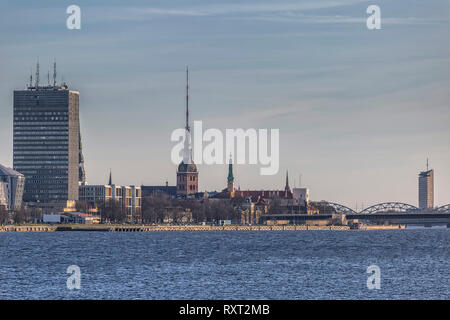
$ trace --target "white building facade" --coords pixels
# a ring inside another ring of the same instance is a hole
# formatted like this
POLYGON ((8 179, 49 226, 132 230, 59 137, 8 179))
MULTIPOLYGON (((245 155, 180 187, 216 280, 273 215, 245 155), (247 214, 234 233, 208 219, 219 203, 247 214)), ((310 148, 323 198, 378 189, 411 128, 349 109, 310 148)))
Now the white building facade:
POLYGON ((92 206, 96 206, 102 203, 105 203, 109 201, 115 201, 120 204, 126 215, 128 222, 140 222, 142 219, 141 215, 142 197, 142 192, 140 187, 134 186, 102 185, 88 185, 87 184, 79 186, 79 201, 85 201, 92 206))
POLYGON ((307 188, 293 188, 293 193, 294 205, 298 205, 302 206, 310 204, 309 203, 309 189, 307 188))

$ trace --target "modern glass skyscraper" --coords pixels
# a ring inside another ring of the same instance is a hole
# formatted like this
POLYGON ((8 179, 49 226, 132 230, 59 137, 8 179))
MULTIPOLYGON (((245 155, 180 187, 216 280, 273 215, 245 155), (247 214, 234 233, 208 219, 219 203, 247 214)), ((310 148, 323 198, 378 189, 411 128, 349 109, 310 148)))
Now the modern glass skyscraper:
POLYGON ((427 171, 420 172, 419 177, 418 185, 419 197, 419 209, 432 209, 434 206, 434 170, 428 170, 428 164, 427 166, 427 171))
POLYGON ((80 134, 79 113, 79 92, 70 90, 66 84, 56 85, 55 76, 53 85, 39 86, 39 76, 37 71, 35 84, 30 83, 25 90, 14 90, 14 131, 13 136, 14 154, 13 165, 14 169, 22 173, 26 178, 23 198, 24 202, 36 202, 43 203, 64 202, 68 200, 78 200, 78 190, 79 182, 84 182, 84 173, 80 134))

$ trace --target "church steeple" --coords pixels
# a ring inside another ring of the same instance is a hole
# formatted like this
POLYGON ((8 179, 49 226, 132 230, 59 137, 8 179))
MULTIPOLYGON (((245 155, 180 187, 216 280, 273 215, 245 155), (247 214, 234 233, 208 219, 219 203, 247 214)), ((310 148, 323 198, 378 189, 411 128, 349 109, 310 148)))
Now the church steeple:
POLYGON ((291 191, 289 184, 288 175, 288 171, 286 171, 286 180, 285 191, 286 193, 291 191))
POLYGON ((189 73, 188 75, 189 71, 187 66, 186 69, 186 124, 185 129, 190 132, 189 119, 189 73))
POLYGON ((185 135, 183 153, 183 161, 179 164, 177 172, 177 195, 187 196, 194 194, 198 192, 198 171, 193 159, 192 153, 191 136, 189 122, 189 71, 186 66, 186 112, 185 135))
POLYGON ((110 168, 109 181, 108 185, 110 185, 111 187, 112 183, 112 173, 110 168))
POLYGON ((233 169, 231 153, 230 155, 229 168, 227 180, 227 189, 230 194, 230 198, 233 198, 235 194, 234 178, 233 173, 233 169))
POLYGON ((188 66, 186 69, 186 118, 185 133, 185 137, 183 153, 183 161, 185 164, 189 164, 193 163, 192 158, 192 154, 191 139, 189 121, 189 87, 188 66))
POLYGON ((231 155, 230 154, 230 158, 229 167, 227 181, 230 182, 234 182, 233 169, 233 167, 231 155))

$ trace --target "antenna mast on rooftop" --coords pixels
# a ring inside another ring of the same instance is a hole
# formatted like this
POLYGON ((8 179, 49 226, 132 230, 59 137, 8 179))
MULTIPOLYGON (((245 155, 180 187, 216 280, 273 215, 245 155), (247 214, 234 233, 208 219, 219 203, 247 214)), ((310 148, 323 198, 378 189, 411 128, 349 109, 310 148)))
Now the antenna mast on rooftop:
POLYGON ((36 73, 35 85, 37 90, 38 89, 39 83, 39 59, 37 62, 36 73))
POLYGON ((56 78, 57 74, 56 69, 56 59, 54 60, 53 69, 53 86, 56 86, 56 78))

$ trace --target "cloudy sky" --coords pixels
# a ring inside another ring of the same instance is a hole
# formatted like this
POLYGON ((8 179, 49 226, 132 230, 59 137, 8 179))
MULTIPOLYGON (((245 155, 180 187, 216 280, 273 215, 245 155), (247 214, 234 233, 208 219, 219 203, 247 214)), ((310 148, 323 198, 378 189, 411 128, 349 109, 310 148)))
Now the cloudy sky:
MULTIPOLYGON (((22 89, 39 58, 43 82, 56 57, 58 72, 73 90, 80 91, 81 126, 87 176, 89 184, 106 184, 110 167, 116 184, 162 184, 167 180, 174 185, 176 167, 170 160, 172 130, 184 126, 185 68, 189 64, 191 82, 190 101, 192 120, 202 120, 204 128, 280 128, 280 172, 273 176, 259 176, 259 165, 240 165, 235 168, 236 183, 242 189, 283 188, 285 171, 289 169, 291 186, 299 184, 300 173, 303 186, 309 187, 312 199, 338 202, 354 208, 386 201, 400 201, 417 205, 417 175, 425 166, 427 156, 435 173, 435 204, 450 204, 450 2, 446 0, 384 1, 332 0, 282 1, 228 1, 194 0, 125 1, 2 1, 0 6, 0 163, 12 167, 12 98, 14 89, 22 89), (76 3, 81 9, 81 30, 67 30, 66 7, 76 3), (367 7, 372 4, 380 5, 382 30, 367 30, 367 7)), ((200 170, 200 190, 220 190, 226 186, 226 165, 202 166, 200 170)))

